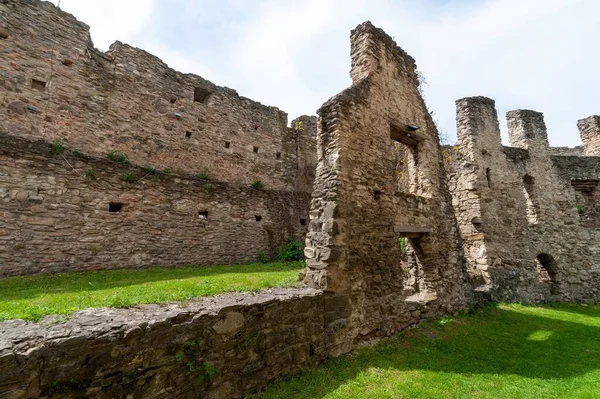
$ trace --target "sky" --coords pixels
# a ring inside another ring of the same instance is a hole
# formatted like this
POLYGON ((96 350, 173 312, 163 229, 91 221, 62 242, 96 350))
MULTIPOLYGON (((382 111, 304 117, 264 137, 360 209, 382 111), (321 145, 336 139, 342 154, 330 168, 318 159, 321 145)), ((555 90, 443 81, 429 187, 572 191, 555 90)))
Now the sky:
POLYGON ((287 112, 290 120, 302 114, 314 115, 321 104, 350 85, 350 30, 367 19, 392 36, 401 47, 415 58, 419 69, 426 79, 425 93, 426 101, 447 141, 455 142, 455 100, 467 96, 483 95, 495 99, 498 110, 504 145, 508 145, 505 112, 515 109, 532 109, 544 113, 551 146, 580 146, 576 120, 600 113, 600 54, 598 50, 600 1, 596 0, 101 0, 61 0, 60 7, 90 26, 92 39, 97 48, 105 50, 116 40, 138 47, 158 56, 172 68, 188 73, 196 73, 218 85, 233 88, 244 96, 287 112))

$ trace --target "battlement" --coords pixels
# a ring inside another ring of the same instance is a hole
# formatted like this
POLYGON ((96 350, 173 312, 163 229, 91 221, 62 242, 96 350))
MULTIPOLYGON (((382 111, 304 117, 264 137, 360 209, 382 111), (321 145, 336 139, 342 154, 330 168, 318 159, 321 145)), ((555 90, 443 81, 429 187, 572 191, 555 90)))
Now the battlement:
POLYGON ((489 98, 480 96, 463 98, 456 101, 456 117, 458 145, 466 149, 469 156, 474 160, 488 152, 498 151, 501 146, 501 138, 497 112, 495 106, 495 101, 489 98))
MULTIPOLYGON (((565 156, 587 156, 600 154, 600 117, 594 116, 578 121, 578 126, 581 132, 583 146, 573 147, 550 147, 543 113, 531 110, 520 109, 507 112, 506 116, 510 143, 513 148, 519 148, 535 153, 536 157, 565 156)), ((494 100, 486 97, 469 97, 456 100, 457 144, 463 149, 464 155, 473 160, 481 159, 481 156, 489 153, 496 154, 502 152, 504 147, 501 142, 501 135, 498 117, 494 100)))
POLYGON ((595 115, 584 119, 579 120, 577 124, 578 128, 579 128, 582 142, 583 142, 585 154, 592 156, 600 156, 600 115, 595 115))
POLYGON ((534 148, 547 150, 549 145, 546 127, 542 113, 530 110, 515 110, 507 112, 506 117, 507 119, 510 142, 512 146, 522 148, 529 149, 534 148))
MULTIPOLYGON (((588 269, 598 260, 594 231, 600 227, 600 158, 584 156, 580 148, 553 148, 549 146, 547 131, 542 113, 530 110, 511 110, 506 114, 511 147, 502 145, 497 114, 493 100, 483 97, 471 97, 456 101, 458 146, 445 149, 445 163, 450 179, 449 183, 471 276, 490 291, 493 299, 502 300, 519 297, 529 301, 561 294, 576 295, 578 288, 565 279, 564 274, 552 269, 553 279, 550 284, 548 278, 541 274, 537 277, 521 277, 521 281, 539 281, 540 285, 516 283, 513 276, 533 274, 546 267, 538 264, 540 259, 555 259, 571 275, 579 275, 584 281, 588 269), (577 254, 571 251, 566 254, 556 249, 562 247, 578 247, 577 254)), ((592 117, 579 122, 586 154, 590 154, 596 132, 598 118, 592 117)))

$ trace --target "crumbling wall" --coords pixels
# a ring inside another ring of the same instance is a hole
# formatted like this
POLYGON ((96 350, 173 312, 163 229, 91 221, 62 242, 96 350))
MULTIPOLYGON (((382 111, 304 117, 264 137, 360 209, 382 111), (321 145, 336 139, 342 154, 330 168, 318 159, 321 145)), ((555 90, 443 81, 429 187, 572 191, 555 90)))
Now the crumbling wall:
POLYGON ((600 115, 595 115, 578 121, 577 125, 580 131, 581 138, 583 143, 584 151, 585 155, 592 156, 600 156, 600 115))
MULTIPOLYGON (((448 152, 451 191, 471 276, 480 291, 488 292, 494 300, 510 301, 585 300, 598 296, 598 290, 595 269, 600 262, 600 254, 597 250, 597 235, 590 221, 585 221, 581 214, 581 200, 578 187, 593 193, 598 179, 597 163, 600 159, 552 155, 542 113, 526 110, 511 111, 507 115, 511 147, 502 147, 498 120, 493 100, 482 97, 471 97, 457 101, 458 146, 448 152), (582 159, 585 166, 572 164, 564 159, 582 159)), ((596 217, 588 214, 590 220, 596 217)))
MULTIPOLYGON (((124 152, 136 164, 195 173, 204 172, 219 180, 249 184, 260 179, 269 188, 280 190, 296 187, 303 176, 298 175, 299 167, 310 161, 315 146, 310 123, 305 123, 302 130, 287 127, 287 115, 281 111, 240 96, 234 90, 216 85, 196 75, 177 72, 156 57, 144 51, 119 42, 114 43, 105 54, 94 49, 89 34, 89 27, 49 3, 32 0, 11 0, 0 3, 0 28, 6 37, 0 40, 3 50, 0 54, 0 131, 51 141, 61 140, 84 152, 101 156, 114 151, 124 152), (298 142, 308 145, 307 150, 299 155, 298 142)), ((301 184, 302 190, 311 191, 310 184, 301 184)))
POLYGON ((194 176, 160 172, 137 166, 127 165, 67 150, 56 153, 48 143, 0 134, 0 158, 0 276, 114 268, 132 268, 157 265, 193 265, 241 263, 255 261, 261 249, 274 256, 278 247, 290 240, 302 240, 306 233, 308 210, 304 210, 310 199, 308 193, 258 189, 245 185, 221 182, 210 178, 200 180, 194 176))
POLYGON ((301 240, 307 229, 308 211, 316 160, 316 117, 301 116, 288 127, 286 113, 240 96, 234 90, 218 86, 198 76, 179 73, 149 53, 116 41, 105 54, 93 47, 87 26, 48 2, 33 0, 8 0, 0 3, 0 126, 2 150, 0 185, 0 208, 4 215, 0 275, 152 265, 235 263, 253 261, 261 249, 273 255, 286 240, 301 240), (135 167, 127 168, 99 160, 111 153, 123 153, 135 167), (122 212, 108 213, 109 202, 124 204, 122 212), (59 148, 68 147, 68 154, 50 154, 50 143, 59 148), (85 177, 88 168, 98 168, 98 179, 85 177), (162 174, 146 176, 144 170, 156 170, 162 174), (249 189, 254 183, 264 191, 249 189), (73 153, 91 154, 83 158, 73 153))
POLYGON ((331 339, 335 334, 335 328, 327 326, 324 315, 329 304, 319 291, 308 289, 278 289, 255 294, 233 294, 191 302, 185 307, 176 304, 162 305, 146 305, 131 309, 93 309, 76 312, 68 321, 46 319, 46 323, 35 323, 18 320, 0 323, 0 398, 63 398, 82 397, 105 398, 235 398, 262 388, 269 382, 314 366, 328 357, 329 353, 335 346, 331 339))
POLYGON ((357 27, 352 33, 352 86, 326 102, 318 112, 319 118, 317 145, 318 163, 306 245, 307 267, 306 284, 351 300, 353 313, 350 324, 345 326, 356 340, 371 335, 385 335, 412 324, 421 318, 464 309, 470 301, 470 291, 465 273, 450 196, 446 184, 437 131, 419 93, 415 62, 384 32, 367 22, 357 27), (409 185, 398 185, 398 143, 406 148, 399 155, 405 157, 403 164, 408 165, 409 185), (400 241, 405 240, 407 262, 400 241))

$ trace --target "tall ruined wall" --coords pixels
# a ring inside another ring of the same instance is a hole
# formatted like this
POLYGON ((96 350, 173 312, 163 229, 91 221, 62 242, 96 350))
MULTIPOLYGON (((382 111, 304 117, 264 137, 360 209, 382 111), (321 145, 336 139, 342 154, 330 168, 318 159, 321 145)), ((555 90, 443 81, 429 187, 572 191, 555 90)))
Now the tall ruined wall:
POLYGON ((288 127, 286 113, 240 96, 234 90, 218 86, 198 76, 179 73, 149 53, 116 41, 105 54, 94 49, 87 26, 48 2, 33 0, 7 0, 0 3, 0 131, 1 153, 0 198, 2 246, 0 276, 7 275, 100 268, 192 264, 238 263, 255 260, 260 249, 272 254, 288 240, 301 240, 307 229, 309 203, 316 163, 316 117, 301 116, 288 127), (114 152, 124 153, 135 167, 129 169, 101 159, 114 152), (70 149, 69 155, 49 153, 50 142, 70 149), (124 204, 121 213, 109 213, 110 202, 124 204), (97 180, 84 176, 88 168, 98 168, 97 180), (150 167, 165 173, 141 178, 150 167), (261 181, 265 189, 261 191, 249 189, 252 183, 261 181), (203 183, 194 182, 194 175, 203 178, 203 183), (80 152, 91 156, 72 156, 80 152))
POLYGON ((126 165, 69 151, 53 153, 48 143, 0 134, 0 158, 0 276, 96 269, 138 267, 158 265, 181 265, 228 264, 255 261, 259 251, 263 250, 274 256, 277 248, 289 240, 302 240, 307 230, 308 210, 304 208, 309 201, 309 193, 254 189, 249 186, 220 182, 212 179, 198 180, 191 175, 149 174, 146 168, 126 165))
MULTIPOLYGON (((388 35, 366 22, 352 32, 353 86, 327 102, 321 109, 318 130, 319 160, 307 242, 308 267, 305 281, 315 288, 276 290, 254 294, 227 295, 193 302, 184 308, 177 305, 153 305, 121 310, 88 310, 76 313, 70 320, 39 324, 20 321, 0 323, 0 371, 7 377, 0 381, 0 392, 9 392, 11 397, 22 398, 54 394, 57 398, 83 394, 100 398, 127 397, 235 398, 264 387, 267 383, 353 349, 364 340, 393 333, 425 319, 468 308, 471 298, 440 154, 437 131, 418 93, 414 61, 398 47, 388 35), (407 239, 405 254, 399 243, 399 237, 407 239)), ((23 159, 25 171, 38 161, 48 169, 72 173, 67 167, 72 164, 80 176, 91 159, 80 155, 50 155, 47 144, 33 159, 23 159)), ((17 194, 20 207, 38 207, 41 195, 49 205, 41 212, 53 212, 53 205, 64 212, 68 209, 51 196, 76 193, 57 187, 55 192, 37 191, 32 183, 32 193, 17 194)), ((177 177, 170 183, 160 183, 164 195, 177 188, 177 202, 187 198, 188 189, 203 207, 205 184, 177 177)), ((80 193, 105 190, 118 183, 116 177, 104 186, 101 181, 122 172, 104 160, 97 160, 98 182, 81 180, 77 186, 80 193)), ((130 190, 124 182, 112 195, 122 193, 130 199, 142 190, 154 193, 151 180, 130 190)), ((110 193, 93 201, 94 209, 85 210, 95 217, 115 217, 105 213, 110 193)), ((239 195, 247 195, 249 206, 257 205, 255 195, 267 202, 272 193, 239 190, 239 195)), ((42 169, 24 181, 45 181, 42 169)), ((293 123, 297 131, 314 121, 302 119, 293 123)), ((255 232, 256 220, 236 222, 255 232)), ((199 209, 196 203, 186 203, 190 212, 199 209)), ((156 206, 153 195, 144 196, 152 206, 156 206)), ((220 201, 216 207, 229 208, 227 202, 220 201)), ((163 207, 174 213, 174 205, 163 207)), ((132 202, 131 213, 139 205, 132 202)))
POLYGON ((114 151, 124 152, 136 164, 196 173, 202 171, 222 181, 250 183, 260 179, 269 189, 296 189, 307 192, 311 190, 312 179, 299 175, 299 166, 310 162, 314 149, 314 131, 309 130, 315 123, 304 123, 304 129, 287 128, 287 114, 275 108, 267 106, 240 96, 232 89, 220 87, 196 75, 180 73, 170 68, 158 58, 142 50, 116 41, 105 54, 95 50, 89 35, 89 27, 54 7, 51 3, 34 0, 8 0, 0 3, 0 29, 4 34, 0 41, 0 131, 32 138, 65 141, 73 148, 101 156, 114 151), (299 152, 298 143, 308 145, 307 151, 299 152), (306 181, 299 185, 298 180, 306 181))
POLYGON ((593 205, 588 205, 588 215, 580 215, 583 196, 590 196, 592 204, 599 176, 598 169, 600 158, 551 155, 555 152, 550 149, 542 113, 526 110, 511 111, 507 115, 511 147, 502 147, 498 120, 493 100, 481 97, 471 97, 457 101, 458 146, 448 149, 447 156, 451 190, 471 275, 481 290, 489 292, 494 300, 523 301, 566 300, 586 300, 598 296, 600 289, 598 276, 595 272, 600 261, 600 252, 596 251, 598 236, 594 226, 597 214, 593 205), (564 160, 581 159, 579 163, 564 160))
POLYGON ((353 337, 388 334, 412 323, 415 318, 463 309, 470 300, 470 290, 466 282, 456 225, 442 165, 437 130, 419 94, 415 62, 384 32, 365 22, 352 32, 352 86, 324 104, 319 111, 317 174, 310 215, 311 220, 306 242, 307 268, 306 283, 349 300, 352 305, 352 321, 347 327, 353 337), (405 238, 406 254, 399 241, 405 238), (409 181, 406 186, 398 181, 409 181))

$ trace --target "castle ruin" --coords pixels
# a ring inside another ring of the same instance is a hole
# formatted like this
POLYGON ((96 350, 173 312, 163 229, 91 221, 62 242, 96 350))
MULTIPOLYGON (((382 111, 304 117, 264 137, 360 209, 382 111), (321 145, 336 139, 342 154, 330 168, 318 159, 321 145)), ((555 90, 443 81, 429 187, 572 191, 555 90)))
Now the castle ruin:
POLYGON ((189 304, 146 305, 130 309, 87 309, 66 320, 47 319, 40 323, 17 320, 0 322, 0 398, 48 397, 53 385, 76 381, 74 389, 90 397, 173 398, 231 398, 253 392, 278 379, 352 350, 366 340, 388 336, 424 320, 471 309, 478 301, 600 301, 600 116, 592 116, 578 122, 583 146, 572 149, 550 147, 542 114, 527 110, 510 111, 507 116, 511 147, 503 146, 493 99, 474 97, 457 100, 458 144, 441 147, 437 130, 420 94, 415 61, 381 30, 366 21, 351 32, 351 87, 324 103, 316 117, 302 116, 287 126, 287 115, 194 75, 178 73, 148 52, 117 42, 105 54, 94 49, 87 26, 49 3, 34 0, 5 0, 0 3, 0 142, 0 277, 109 268, 136 268, 161 265, 240 263, 254 260, 259 251, 272 252, 284 242, 306 237, 304 287, 200 299, 189 304), (192 356, 210 362, 218 373, 199 382, 185 373, 173 357, 189 341, 197 342, 192 356))

